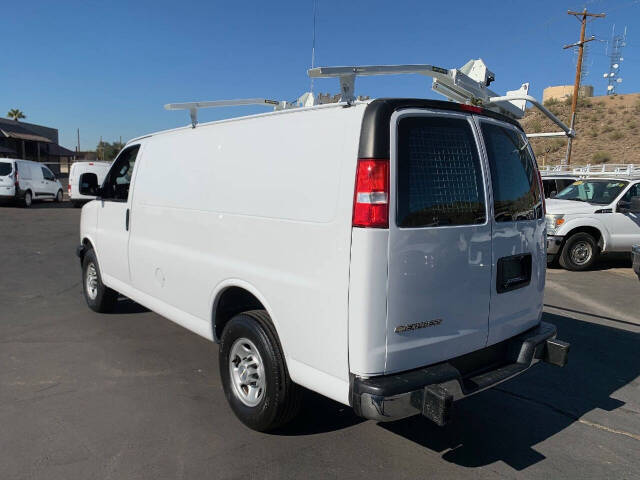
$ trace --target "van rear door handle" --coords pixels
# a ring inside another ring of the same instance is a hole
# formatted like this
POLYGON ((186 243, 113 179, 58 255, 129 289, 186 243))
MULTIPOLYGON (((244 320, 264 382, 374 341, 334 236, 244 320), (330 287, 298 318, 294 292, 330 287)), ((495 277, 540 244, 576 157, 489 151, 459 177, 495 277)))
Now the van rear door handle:
POLYGON ((130 212, 129 208, 127 208, 126 211, 126 218, 125 220, 126 228, 127 232, 129 230, 130 212))

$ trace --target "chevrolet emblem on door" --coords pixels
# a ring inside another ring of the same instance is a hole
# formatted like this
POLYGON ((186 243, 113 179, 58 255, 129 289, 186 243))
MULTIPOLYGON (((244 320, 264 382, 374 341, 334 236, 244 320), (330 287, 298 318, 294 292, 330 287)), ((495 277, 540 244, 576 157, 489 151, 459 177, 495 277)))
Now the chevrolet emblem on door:
POLYGON ((440 325, 442 323, 442 319, 435 319, 429 321, 419 322, 411 324, 397 326, 394 330, 395 333, 402 333, 419 329, 440 325))

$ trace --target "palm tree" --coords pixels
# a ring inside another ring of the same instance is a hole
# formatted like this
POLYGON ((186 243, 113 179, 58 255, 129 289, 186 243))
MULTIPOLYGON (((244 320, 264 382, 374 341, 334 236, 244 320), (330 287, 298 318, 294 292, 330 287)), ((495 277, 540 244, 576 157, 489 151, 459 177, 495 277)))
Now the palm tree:
POLYGON ((26 117, 22 111, 18 109, 12 109, 7 113, 7 117, 12 119, 16 121, 26 118, 26 117))

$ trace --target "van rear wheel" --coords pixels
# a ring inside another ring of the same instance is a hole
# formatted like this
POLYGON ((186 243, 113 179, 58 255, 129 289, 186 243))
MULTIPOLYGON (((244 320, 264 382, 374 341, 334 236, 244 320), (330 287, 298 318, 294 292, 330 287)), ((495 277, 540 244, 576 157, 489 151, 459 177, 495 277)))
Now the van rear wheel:
POLYGON ((278 340, 267 313, 261 309, 242 313, 233 317, 225 327, 222 335, 219 353, 219 367, 225 395, 235 415, 248 427, 258 431, 270 431, 282 426, 291 420, 299 411, 301 389, 291 381, 278 340))
POLYGON ((117 301, 118 293, 107 287, 102 283, 99 266, 93 249, 89 249, 84 255, 82 264, 83 282, 83 292, 87 305, 93 310, 100 313, 107 313, 113 311, 117 301))
POLYGON ((27 190, 25 193, 25 194, 22 201, 22 206, 26 208, 27 208, 31 207, 32 203, 33 200, 31 191, 27 190))
POLYGON ((597 243, 593 236, 585 232, 578 232, 567 239, 560 255, 559 260, 560 265, 567 270, 576 271, 582 271, 590 269, 595 262, 599 253, 597 243))

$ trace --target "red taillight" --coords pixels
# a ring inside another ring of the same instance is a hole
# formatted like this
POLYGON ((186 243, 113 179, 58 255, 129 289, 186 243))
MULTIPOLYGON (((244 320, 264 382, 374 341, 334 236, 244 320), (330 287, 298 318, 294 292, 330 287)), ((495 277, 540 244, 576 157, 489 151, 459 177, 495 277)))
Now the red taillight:
POLYGON ((362 227, 388 228, 389 220, 389 159, 359 159, 357 167, 353 215, 353 226, 362 227))
POLYGON ((477 106, 465 104, 460 104, 459 106, 460 110, 467 111, 475 113, 482 113, 482 108, 477 106))
POLYGON ((68 192, 70 195, 71 191, 71 184, 69 181, 68 186, 68 192))
POLYGON ((543 215, 546 215, 546 204, 544 191, 544 187, 540 170, 538 169, 537 171, 538 175, 540 192, 542 203, 543 215))

